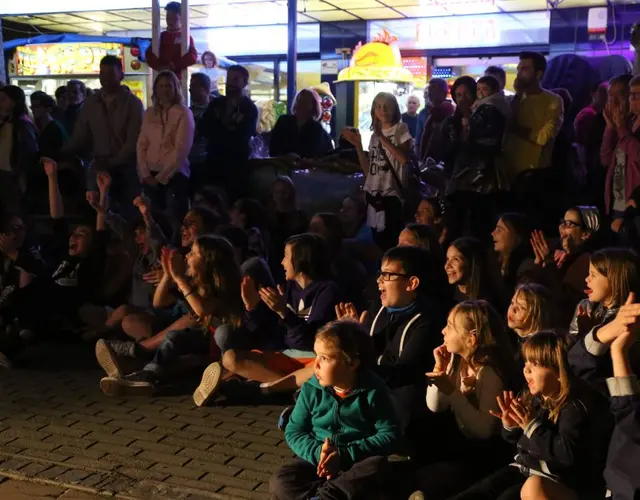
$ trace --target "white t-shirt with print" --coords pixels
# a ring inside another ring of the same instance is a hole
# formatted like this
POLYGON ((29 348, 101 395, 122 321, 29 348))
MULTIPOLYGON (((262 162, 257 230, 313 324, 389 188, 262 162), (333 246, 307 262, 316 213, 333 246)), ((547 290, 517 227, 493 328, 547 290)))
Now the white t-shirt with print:
MULTIPOLYGON (((401 165, 399 161, 387 150, 383 151, 383 145, 376 135, 372 135, 369 147, 369 171, 364 184, 364 190, 373 195, 379 194, 383 196, 394 196, 402 198, 393 175, 389 169, 390 166, 394 169, 403 186, 406 187, 408 183, 408 170, 407 165, 401 165)), ((386 130, 383 130, 383 134, 389 139, 392 144, 399 146, 413 139, 407 125, 403 121, 386 130)))

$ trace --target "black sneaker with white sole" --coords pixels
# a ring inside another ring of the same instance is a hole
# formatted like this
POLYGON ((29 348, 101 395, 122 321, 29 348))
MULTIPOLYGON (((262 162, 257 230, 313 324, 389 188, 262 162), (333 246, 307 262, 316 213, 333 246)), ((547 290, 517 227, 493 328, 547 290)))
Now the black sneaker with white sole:
POLYGON ((155 385, 156 379, 155 375, 151 372, 145 370, 133 373, 122 378, 106 377, 100 380, 100 389, 107 395, 115 397, 140 396, 152 396, 155 389, 155 385))

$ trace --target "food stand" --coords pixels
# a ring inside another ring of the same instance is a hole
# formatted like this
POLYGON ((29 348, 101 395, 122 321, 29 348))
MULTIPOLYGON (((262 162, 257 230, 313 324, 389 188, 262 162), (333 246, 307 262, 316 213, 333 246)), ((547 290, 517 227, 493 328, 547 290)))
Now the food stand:
POLYGON ((148 95, 147 89, 151 71, 147 64, 139 60, 140 49, 136 47, 129 47, 120 43, 106 42, 85 42, 81 43, 52 43, 23 45, 16 48, 12 58, 9 62, 9 71, 10 83, 21 87, 27 96, 39 90, 53 96, 56 89, 71 79, 81 80, 90 89, 100 89, 99 72, 99 62, 105 55, 114 55, 123 61, 125 76, 124 83, 143 103, 147 103, 148 95))
POLYGON ((412 72, 404 67, 400 52, 395 43, 397 39, 384 30, 371 42, 363 45, 358 43, 353 53, 349 66, 340 71, 336 83, 336 97, 339 104, 336 109, 336 131, 340 132, 345 126, 359 128, 365 147, 368 145, 371 134, 371 109, 375 96, 380 92, 387 92, 393 94, 398 101, 402 112, 406 111, 406 100, 412 91, 414 79, 412 72))

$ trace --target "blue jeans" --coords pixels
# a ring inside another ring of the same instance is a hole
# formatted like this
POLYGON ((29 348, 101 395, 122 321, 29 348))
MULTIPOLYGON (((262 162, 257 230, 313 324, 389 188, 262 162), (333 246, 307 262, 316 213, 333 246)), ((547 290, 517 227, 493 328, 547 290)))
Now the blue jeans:
POLYGON ((209 344, 210 340, 208 332, 200 328, 186 328, 188 329, 172 331, 167 334, 164 341, 156 351, 153 360, 142 369, 154 373, 158 379, 162 379, 167 370, 169 370, 181 356, 192 354, 207 356, 209 352, 209 344))

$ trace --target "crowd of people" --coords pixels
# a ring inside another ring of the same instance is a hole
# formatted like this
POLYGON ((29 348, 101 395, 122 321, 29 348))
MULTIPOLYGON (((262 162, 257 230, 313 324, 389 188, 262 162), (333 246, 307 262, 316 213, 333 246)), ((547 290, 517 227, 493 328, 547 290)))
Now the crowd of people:
MULTIPOLYGON (((241 65, 228 68, 225 95, 212 97, 208 74, 196 72, 189 83, 191 109, 183 103, 180 80, 171 69, 159 72, 153 86, 153 105, 147 109, 123 84, 122 61, 109 55, 100 64, 101 89, 87 96, 81 81, 68 82, 64 114, 43 91, 30 95, 32 119, 22 90, 11 85, 0 88, 0 250, 4 264, 0 274, 0 366, 28 365, 29 344, 68 337, 94 343, 97 362, 106 371, 99 388, 109 396, 151 396, 195 369, 203 374, 192 396, 197 407, 214 403, 219 394, 260 404, 276 393, 292 399, 277 422, 297 459, 276 473, 269 484, 273 498, 278 499, 602 499, 608 489, 616 500, 633 500, 640 493, 640 350, 636 342, 640 321, 640 262, 636 253, 640 175, 640 78, 624 74, 594 88, 592 104, 571 123, 565 122, 572 98, 564 89, 548 90, 540 87, 547 61, 538 53, 521 54, 514 98, 504 96, 505 73, 493 66, 478 81, 463 75, 448 89, 444 80, 431 79, 425 93, 429 103, 420 113, 415 99, 404 116, 393 94, 379 93, 371 109, 373 135, 367 150, 355 128, 342 130, 340 148, 352 148, 364 176, 363 190, 346 197, 337 211, 309 214, 299 209, 292 178, 278 176, 263 201, 246 196, 251 137, 255 134, 258 111, 245 91, 250 75, 241 65), (444 185, 433 196, 422 196, 419 166, 443 164, 444 185), (28 218, 39 206, 50 212, 54 237, 39 239, 28 218)), ((321 110, 317 93, 305 88, 272 133, 271 155, 319 158, 333 150, 332 141, 318 122, 321 110)))

